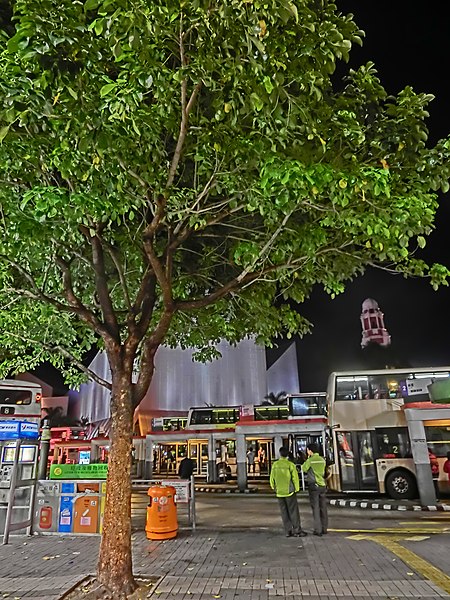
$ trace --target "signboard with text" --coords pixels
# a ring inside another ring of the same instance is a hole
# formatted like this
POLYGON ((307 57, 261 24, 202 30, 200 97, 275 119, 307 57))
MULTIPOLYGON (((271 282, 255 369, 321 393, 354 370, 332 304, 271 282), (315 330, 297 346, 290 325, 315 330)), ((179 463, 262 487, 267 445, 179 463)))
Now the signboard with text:
POLYGON ((0 420, 0 440, 10 440, 23 438, 30 439, 37 439, 39 435, 39 431, 38 424, 32 422, 16 420, 0 420))
POLYGON ((176 502, 181 504, 189 502, 189 491, 190 481, 186 480, 165 480, 160 483, 165 486, 170 486, 176 489, 176 502))
POLYGON ((107 479, 108 464, 56 464, 50 466, 50 479, 88 479, 86 480, 95 479, 107 479))

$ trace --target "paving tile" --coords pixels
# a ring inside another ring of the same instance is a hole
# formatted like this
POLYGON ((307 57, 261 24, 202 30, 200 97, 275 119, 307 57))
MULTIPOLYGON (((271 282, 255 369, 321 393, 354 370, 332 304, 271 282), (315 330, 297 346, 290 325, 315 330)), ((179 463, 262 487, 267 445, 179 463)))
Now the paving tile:
MULTIPOLYGON (((221 531, 213 533, 182 534, 177 539, 163 543, 146 540, 143 531, 132 534, 135 573, 164 577, 153 593, 154 598, 176 600, 209 600, 218 594, 224 600, 273 600, 284 597, 294 600, 362 600, 400 598, 421 598, 433 600, 450 597, 439 587, 415 573, 407 576, 412 570, 399 559, 394 557, 384 548, 368 540, 356 540, 340 535, 329 536, 326 542, 308 537, 298 543, 270 531, 240 532, 221 531)), ((99 542, 98 538, 38 536, 27 539, 17 537, 7 546, 0 547, 0 592, 26 600, 57 600, 62 593, 95 569, 99 542)), ((437 542, 428 544, 434 554, 441 560, 437 542)))

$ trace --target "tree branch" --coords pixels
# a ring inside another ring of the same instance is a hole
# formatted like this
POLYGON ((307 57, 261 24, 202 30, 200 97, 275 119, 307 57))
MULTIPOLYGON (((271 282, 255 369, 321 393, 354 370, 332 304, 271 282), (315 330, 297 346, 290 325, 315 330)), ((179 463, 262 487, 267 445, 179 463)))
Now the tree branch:
MULTIPOLYGON (((72 279, 69 264, 61 257, 56 256, 55 260, 62 273, 64 293, 71 308, 71 312, 74 312, 80 316, 80 318, 105 339, 110 339, 110 334, 104 326, 102 322, 97 318, 93 312, 86 308, 75 294, 73 290, 72 279)), ((58 308, 58 304, 54 306, 58 308)))
POLYGON ((145 394, 150 384, 154 369, 154 358, 157 350, 164 339, 170 326, 174 312, 175 311, 173 310, 165 310, 162 314, 157 325, 150 336, 144 341, 141 353, 140 367, 138 380, 133 388, 133 395, 135 406, 139 403, 145 394))
POLYGON ((238 283, 245 278, 247 274, 251 272, 254 268, 258 261, 264 257, 266 253, 270 248, 273 243, 284 228, 286 224, 293 212, 294 211, 290 211, 285 217, 271 237, 266 243, 261 250, 259 254, 248 267, 246 267, 238 277, 238 283))
POLYGON ((135 300, 132 306, 132 314, 137 316, 140 312, 141 316, 138 322, 133 321, 133 326, 128 325, 131 335, 125 343, 125 347, 132 342, 131 337, 136 335, 138 343, 142 339, 146 332, 151 320, 156 300, 156 277, 152 269, 148 269, 145 273, 135 300))
MULTIPOLYGON (((179 133, 176 146, 169 171, 166 187, 170 188, 173 184, 175 176, 181 156, 183 147, 188 129, 189 116, 197 96, 201 88, 203 82, 198 82, 194 88, 188 101, 187 98, 187 80, 185 77, 181 83, 181 120, 179 133)), ((180 21, 179 44, 181 65, 184 69, 187 65, 184 47, 183 19, 181 14, 180 21)))
POLYGON ((60 354, 74 365, 91 379, 106 388, 110 390, 112 389, 112 384, 99 376, 93 371, 84 365, 68 351, 60 345, 53 345, 47 344, 41 340, 37 340, 9 332, 7 333, 9 335, 26 343, 33 344, 39 347, 39 346, 51 352, 56 352, 60 354))
POLYGON ((107 278, 104 259, 103 246, 103 241, 98 232, 93 236, 89 233, 89 229, 83 226, 81 229, 91 245, 93 260, 93 265, 95 276, 95 284, 105 324, 107 325, 110 334, 116 342, 120 341, 119 328, 116 316, 109 291, 107 282, 107 278))
POLYGON ((254 282, 269 273, 286 269, 298 268, 299 265, 304 264, 312 258, 316 258, 321 255, 333 252, 338 253, 343 253, 342 249, 352 244, 350 242, 341 245, 339 248, 325 248, 315 253, 313 257, 304 256, 300 257, 281 265, 271 265, 256 272, 250 273, 243 275, 244 272, 228 282, 220 286, 214 291, 201 298, 187 301, 175 302, 175 311, 194 310, 206 307, 236 290, 240 289, 254 282))
POLYGON ((173 301, 171 285, 171 281, 167 276, 165 270, 154 249, 152 239, 146 235, 143 242, 145 251, 150 264, 158 282, 161 288, 163 298, 163 302, 166 309, 173 310, 173 301))
POLYGON ((105 240, 103 241, 114 264, 119 277, 119 279, 123 292, 125 301, 129 312, 132 312, 132 306, 131 302, 127 283, 123 268, 119 258, 117 249, 111 244, 105 240))
POLYGON ((52 305, 59 311, 78 314, 82 320, 101 335, 106 335, 107 333, 102 324, 97 318, 78 298, 73 291, 70 270, 68 265, 61 257, 56 257, 55 261, 62 271, 64 292, 69 305, 67 305, 44 293, 36 283, 32 275, 19 264, 4 255, 0 256, 21 274, 30 285, 33 291, 12 288, 17 293, 24 297, 26 297, 52 305))

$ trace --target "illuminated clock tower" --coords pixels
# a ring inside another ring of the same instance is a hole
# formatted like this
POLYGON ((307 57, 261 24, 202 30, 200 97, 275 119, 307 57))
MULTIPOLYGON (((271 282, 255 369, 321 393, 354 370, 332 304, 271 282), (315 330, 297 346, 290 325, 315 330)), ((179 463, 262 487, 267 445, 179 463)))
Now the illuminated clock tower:
POLYGON ((383 347, 389 346, 391 342, 391 337, 385 327, 384 320, 384 316, 380 309, 378 304, 374 299, 368 298, 362 303, 362 312, 361 316, 362 334, 361 347, 364 348, 371 343, 375 343, 383 347))

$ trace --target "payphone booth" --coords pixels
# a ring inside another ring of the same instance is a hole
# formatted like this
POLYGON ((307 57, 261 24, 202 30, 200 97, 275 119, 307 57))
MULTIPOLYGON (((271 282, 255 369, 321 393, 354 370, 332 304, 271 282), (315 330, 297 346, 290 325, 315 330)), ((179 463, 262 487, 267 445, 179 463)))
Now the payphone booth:
POLYGON ((39 434, 38 423, 10 420, 0 420, 0 532, 3 536, 3 544, 7 544, 11 531, 30 535, 31 531, 32 513, 36 479, 38 452, 39 445, 38 438, 39 434))

